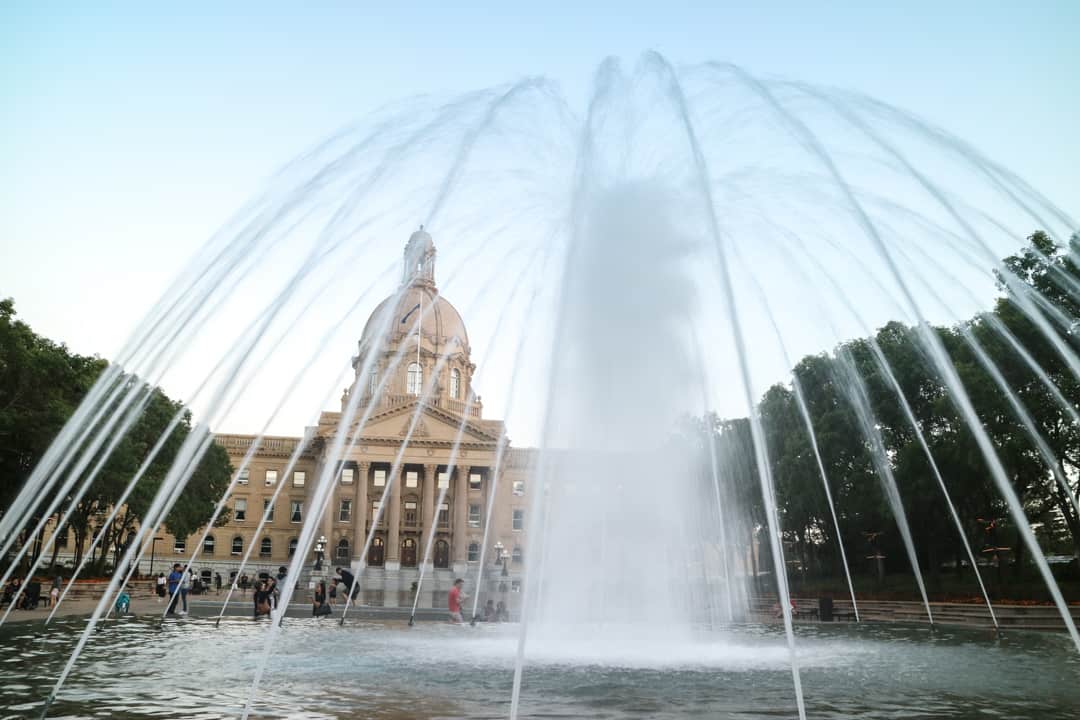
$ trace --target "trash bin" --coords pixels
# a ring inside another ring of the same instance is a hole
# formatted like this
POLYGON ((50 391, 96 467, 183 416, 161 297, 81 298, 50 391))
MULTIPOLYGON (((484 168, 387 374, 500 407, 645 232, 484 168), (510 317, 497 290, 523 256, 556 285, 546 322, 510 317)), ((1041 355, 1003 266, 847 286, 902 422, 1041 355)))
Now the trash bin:
POLYGON ((819 617, 820 621, 825 622, 833 621, 834 617, 833 616, 833 599, 830 597, 819 598, 819 617))

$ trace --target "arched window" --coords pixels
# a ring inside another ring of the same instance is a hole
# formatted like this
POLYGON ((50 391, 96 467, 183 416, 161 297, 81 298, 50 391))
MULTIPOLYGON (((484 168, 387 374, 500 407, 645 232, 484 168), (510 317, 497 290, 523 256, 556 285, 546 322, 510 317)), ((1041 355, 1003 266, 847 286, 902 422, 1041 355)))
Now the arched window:
POLYGON ((298 545, 298 538, 292 538, 289 542, 288 556, 291 558, 295 555, 298 545))
POLYGON ((203 549, 203 553, 209 555, 213 555, 215 550, 215 539, 213 535, 207 535, 204 541, 203 549))
POLYGON ((435 542, 434 553, 434 567, 442 569, 450 567, 449 558, 449 544, 444 540, 441 539, 435 542))
POLYGON ((243 551, 243 537, 237 536, 233 538, 231 546, 231 555, 241 555, 243 551))
POLYGON ((468 562, 475 562, 479 561, 480 547, 478 543, 473 542, 469 544, 468 549, 468 562))
POLYGON ((338 561, 348 561, 350 557, 350 547, 349 540, 345 538, 341 538, 337 544, 336 553, 336 557, 338 561))
POLYGON ((455 368, 451 370, 450 377, 450 394, 453 399, 460 399, 461 385, 461 372, 455 368))
POLYGON ((402 540, 401 549, 401 565, 404 567, 416 567, 417 563, 417 548, 416 541, 412 538, 406 538, 402 540))
POLYGON ((511 558, 513 563, 518 564, 522 562, 523 558, 523 552, 521 546, 515 546, 513 549, 511 558))
POLYGON ((421 366, 415 362, 409 364, 407 371, 407 394, 420 396, 423 380, 423 372, 421 366))
POLYGON ((369 549, 368 560, 368 566, 381 567, 384 563, 384 540, 379 537, 375 537, 369 549))
POLYGON ((271 539, 267 537, 268 538, 263 538, 260 544, 260 557, 266 558, 271 556, 272 552, 272 544, 271 539))

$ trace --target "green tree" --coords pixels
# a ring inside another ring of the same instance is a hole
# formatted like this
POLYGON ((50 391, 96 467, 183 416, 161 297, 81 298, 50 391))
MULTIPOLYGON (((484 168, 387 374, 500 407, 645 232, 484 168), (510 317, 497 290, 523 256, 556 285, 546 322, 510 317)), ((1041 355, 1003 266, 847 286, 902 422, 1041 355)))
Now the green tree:
MULTIPOLYGON (((0 300, 0 508, 7 509, 52 441, 107 365, 105 360, 72 354, 68 349, 34 333, 30 327, 16 319, 13 300, 0 300)), ((191 430, 191 419, 181 404, 168 398, 159 388, 152 388, 144 408, 79 501, 72 495, 62 498, 55 517, 72 507, 68 526, 74 536, 77 553, 87 538, 102 532, 101 555, 94 560, 99 569, 104 566, 109 548, 118 555, 147 510, 183 442, 191 430), (174 418, 180 412, 183 416, 107 528, 102 524, 174 418)), ((187 536, 209 521, 214 505, 227 489, 232 470, 226 451, 214 444, 205 453, 166 519, 165 527, 176 536, 187 536)), ((121 380, 133 388, 140 385, 138 379, 127 375, 121 380)), ((223 512, 217 523, 227 522, 230 514, 223 512)), ((36 540, 23 536, 21 542, 36 540)), ((42 503, 36 512, 45 511, 42 503)))

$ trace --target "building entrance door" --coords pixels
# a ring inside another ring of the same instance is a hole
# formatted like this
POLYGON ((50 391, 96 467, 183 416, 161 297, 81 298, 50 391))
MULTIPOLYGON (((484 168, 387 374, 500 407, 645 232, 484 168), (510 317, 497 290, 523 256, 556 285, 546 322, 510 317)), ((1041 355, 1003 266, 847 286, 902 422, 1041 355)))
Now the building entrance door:
POLYGON ((449 546, 446 541, 441 539, 436 542, 434 549, 434 567, 444 569, 449 568, 449 546))
POLYGON ((367 565, 375 567, 382 567, 384 564, 384 542, 382 538, 376 536, 373 540, 369 549, 367 565))
POLYGON ((417 563, 417 546, 416 541, 412 538, 406 538, 402 541, 401 556, 401 563, 403 567, 416 567, 417 563))

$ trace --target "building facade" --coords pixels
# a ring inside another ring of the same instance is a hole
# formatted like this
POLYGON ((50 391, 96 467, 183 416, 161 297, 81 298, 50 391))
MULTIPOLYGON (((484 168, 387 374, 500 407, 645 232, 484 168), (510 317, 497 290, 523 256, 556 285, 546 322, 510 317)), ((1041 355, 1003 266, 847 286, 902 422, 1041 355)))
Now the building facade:
MULTIPOLYGON (((367 601, 388 606, 412 601, 411 593, 426 557, 424 606, 445 594, 456 576, 474 580, 479 569, 485 525, 491 508, 485 574, 487 591, 516 594, 524 566, 527 527, 526 482, 534 452, 510 447, 502 420, 484 418, 482 401, 471 384, 475 369, 465 325, 459 313, 438 291, 435 281, 435 249, 431 236, 422 229, 412 235, 406 247, 401 289, 377 307, 365 325, 353 363, 355 377, 341 398, 341 410, 323 412, 317 425, 298 437, 259 437, 248 435, 218 435, 215 441, 227 451, 238 476, 228 503, 232 516, 227 524, 212 528, 193 567, 202 576, 273 573, 295 555, 303 524, 312 521, 319 479, 325 475, 333 483, 328 504, 316 521, 326 566, 364 567, 360 580, 367 601), (343 455, 331 457, 342 418, 355 405, 352 426, 346 429, 343 455), (241 571, 241 560, 250 550, 250 559, 241 571), (265 526, 259 529, 261 517, 268 511, 265 526)), ((190 557, 202 533, 179 539, 161 531, 156 549, 159 566, 190 557)), ((304 561, 309 568, 316 559, 313 551, 304 561)))

